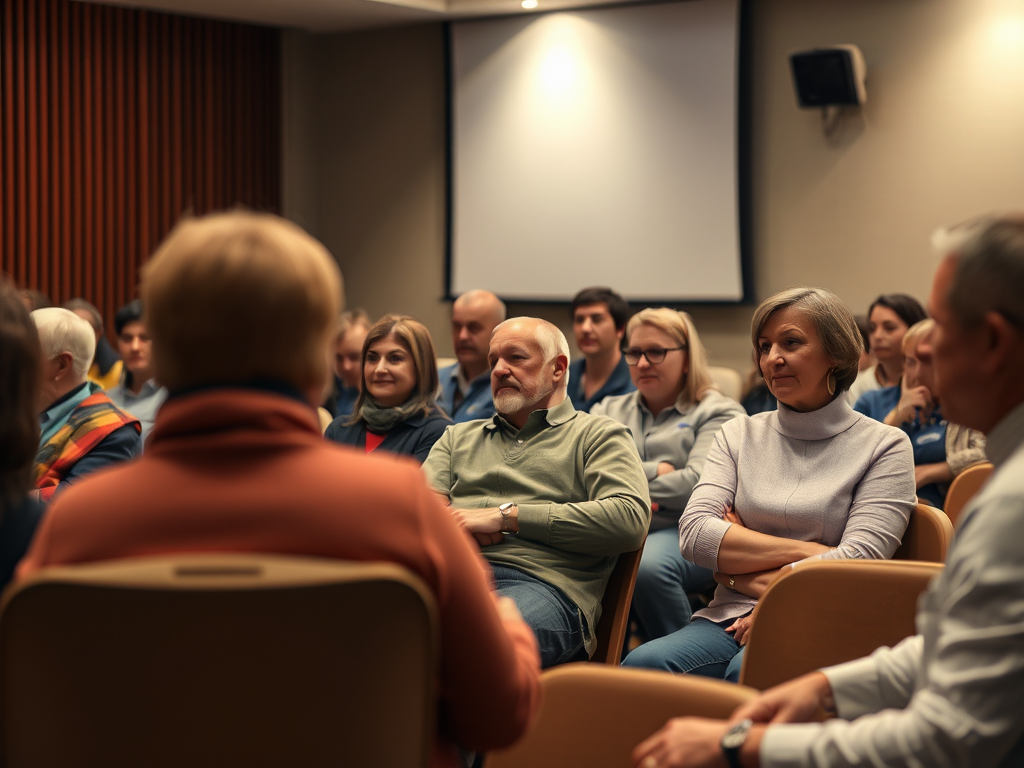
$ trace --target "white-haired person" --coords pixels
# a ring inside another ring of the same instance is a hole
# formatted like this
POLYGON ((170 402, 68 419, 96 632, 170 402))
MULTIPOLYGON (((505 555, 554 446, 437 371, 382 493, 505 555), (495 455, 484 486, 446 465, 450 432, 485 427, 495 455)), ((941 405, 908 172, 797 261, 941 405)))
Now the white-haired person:
POLYGON ((156 375, 171 393, 158 414, 144 455, 136 462, 95 476, 58 498, 46 515, 18 572, 21 576, 49 566, 145 555, 194 552, 253 552, 399 564, 423 580, 435 602, 438 631, 435 730, 428 763, 431 768, 458 768, 460 747, 481 751, 509 745, 522 735, 539 705, 539 664, 535 641, 511 601, 496 599, 479 553, 425 482, 417 464, 356 452, 322 438, 316 411, 327 384, 343 287, 337 264, 324 247, 292 223, 270 215, 234 212, 186 220, 177 226, 145 267, 141 289, 156 375), (224 337, 233 341, 226 354, 224 337))
POLYGON ((734 418, 722 426, 707 457, 702 475, 678 523, 682 557, 714 571, 718 587, 710 606, 695 613, 690 623, 675 633, 640 646, 628 655, 623 664, 736 680, 754 607, 766 587, 782 570, 807 559, 883 559, 891 557, 899 545, 915 503, 912 448, 905 433, 852 411, 844 394, 857 375, 863 342, 851 313, 835 295, 817 288, 794 288, 772 296, 760 305, 752 319, 751 342, 760 371, 779 404, 776 411, 734 418))
POLYGON ((715 585, 713 571, 684 559, 679 550, 678 521, 701 475, 706 457, 722 425, 744 411, 741 405, 714 390, 706 354, 689 314, 665 308, 649 308, 634 314, 625 327, 626 348, 624 355, 636 392, 606 398, 592 407, 590 413, 607 416, 629 427, 647 478, 652 508, 652 521, 637 576, 632 606, 643 639, 652 640, 672 633, 689 623, 692 611, 688 594, 715 585))
POLYGON ((99 385, 86 379, 96 346, 95 332, 89 323, 70 310, 55 307, 36 310, 30 314, 37 328, 42 351, 41 372, 37 404, 40 415, 41 433, 34 471, 36 496, 45 503, 90 473, 139 456, 141 449, 141 425, 137 419, 116 407, 99 385))
POLYGON ((635 550, 642 544, 650 521, 647 485, 637 452, 624 425, 576 410, 566 391, 569 347, 560 329, 541 319, 520 317, 499 323, 491 336, 487 355, 495 413, 494 417, 449 425, 422 466, 431 487, 449 502, 454 516, 476 540, 493 571, 497 592, 513 599, 537 637, 543 667, 588 658, 594 651, 603 594, 618 555, 635 550))

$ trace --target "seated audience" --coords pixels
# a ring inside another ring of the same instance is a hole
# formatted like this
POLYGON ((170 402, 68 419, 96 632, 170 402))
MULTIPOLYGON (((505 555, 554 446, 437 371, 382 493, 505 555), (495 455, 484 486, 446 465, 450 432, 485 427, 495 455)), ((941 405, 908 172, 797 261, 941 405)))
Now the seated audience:
POLYGON ((360 392, 362 376, 362 351, 366 336, 372 324, 364 311, 357 309, 342 314, 340 317, 334 351, 334 372, 332 389, 323 405, 333 419, 338 417, 351 415, 360 392))
POLYGON ((32 472, 39 439, 39 424, 36 406, 41 357, 36 329, 20 296, 11 283, 0 276, 0 447, 0 572, 0 591, 9 581, 19 560, 23 557, 40 519, 44 505, 29 495, 32 484, 32 472))
POLYGON ((376 323, 368 332, 362 352, 362 386, 352 415, 335 419, 325 432, 325 437, 340 443, 365 449, 367 454, 377 449, 392 453, 412 456, 422 465, 434 444, 451 421, 435 404, 438 381, 435 354, 429 331, 411 317, 389 314, 376 323))
POLYGON ((572 299, 571 312, 576 345, 584 357, 570 364, 567 394, 578 411, 589 412, 594 404, 607 397, 627 394, 635 389, 628 366, 622 356, 621 345, 629 314, 628 304, 622 297, 608 288, 596 287, 582 290, 572 299))
POLYGON ((451 320, 453 345, 458 362, 441 370, 439 374, 441 388, 438 402, 455 423, 490 418, 494 413, 487 356, 492 332, 506 317, 506 306, 491 292, 479 290, 463 293, 453 303, 451 320))
POLYGON ((496 415, 489 420, 450 425, 435 445, 423 467, 430 485, 450 503, 454 517, 475 537, 492 568, 498 593, 512 598, 537 636, 543 667, 588 658, 594 651, 604 589, 619 554, 639 549, 651 520, 646 482, 637 452, 625 427, 608 419, 578 412, 566 395, 566 373, 569 363, 568 342, 553 324, 534 318, 516 318, 500 324, 493 333, 488 354, 496 415))
POLYGON ((65 303, 64 307, 88 322, 93 329, 96 337, 96 344, 94 358, 90 366, 88 374, 89 380, 97 384, 105 390, 114 387, 120 380, 122 372, 122 362, 118 355, 113 349, 106 338, 102 315, 95 306, 82 298, 74 298, 65 303))
POLYGON ((636 768, 782 767, 843 766, 965 768, 1017 768, 1024 764, 1024 553, 1020 542, 1024 521, 1024 321, 1020 298, 1024 293, 1024 214, 986 220, 941 238, 940 246, 948 255, 937 269, 929 307, 937 326, 932 340, 935 372, 949 419, 985 433, 995 472, 966 508, 944 568, 918 602, 917 635, 865 658, 812 673, 772 689, 735 711, 730 722, 696 718, 675 719, 633 751, 636 768))
POLYGON ((761 374, 759 367, 755 365, 748 373, 745 379, 741 396, 741 404, 747 414, 752 416, 759 413, 776 410, 778 406, 777 400, 768 388, 767 384, 761 374))
POLYGON ((632 608, 643 637, 649 640, 673 633, 690 622, 691 608, 687 593, 703 590, 715 584, 713 572, 684 559, 679 550, 678 521, 701 474, 707 453, 723 424, 744 411, 737 403, 714 390, 704 349, 688 314, 665 308, 642 310, 630 319, 626 329, 627 348, 623 356, 638 392, 606 398, 594 406, 590 413, 607 416, 629 427, 645 471, 652 508, 652 520, 637 576, 632 608))
POLYGON ((118 385, 107 391, 107 395, 116 406, 139 420, 142 428, 141 436, 144 444, 155 419, 156 414, 167 397, 167 390, 155 381, 152 365, 152 341, 143 322, 143 309, 141 301, 136 300, 123 307, 116 313, 114 321, 118 344, 118 350, 122 359, 124 372, 118 385))
POLYGON ((714 571, 719 585, 708 608, 696 612, 689 624, 673 634, 642 645, 628 655, 623 664, 738 680, 744 644, 757 600, 780 571, 806 559, 890 558, 900 543, 915 502, 912 449, 905 433, 853 412, 844 394, 857 374, 862 342, 853 317, 839 298, 822 289, 798 288, 781 292, 762 303, 752 319, 751 338, 761 373, 779 404, 777 411, 733 419, 723 424, 705 461, 703 472, 678 523, 682 557, 714 571))
POLYGON ((909 327, 927 317, 925 310, 916 299, 903 293, 878 296, 869 309, 870 349, 877 364, 860 372, 853 384, 847 397, 851 405, 855 405, 860 397, 869 391, 897 385, 903 373, 902 338, 909 327))
POLYGON ((439 643, 437 733, 429 765, 453 768, 459 764, 457 744, 477 751, 509 745, 523 733, 539 703, 539 666, 535 641, 510 601, 495 600, 486 568, 470 540, 424 482, 419 466, 359 454, 322 439, 315 413, 329 378, 329 355, 340 309, 341 279, 335 262, 323 247, 291 223, 271 216, 234 212, 179 223, 145 268, 141 292, 152 337, 155 373, 172 393, 158 414, 145 455, 137 462, 98 475, 59 498, 47 515, 20 570, 21 577, 51 565, 177 552, 258 552, 397 563, 423 579, 436 601, 439 643), (232 339, 226 354, 223 339, 232 339))
POLYGON ((904 374, 900 385, 867 393, 860 398, 855 409, 875 419, 900 428, 910 437, 914 451, 916 486, 919 500, 943 509, 950 482, 955 476, 971 465, 986 461, 984 436, 980 432, 950 423, 943 416, 934 374, 931 336, 935 321, 928 319, 913 325, 903 337, 904 374))
POLYGON ((87 372, 95 350, 95 334, 87 322, 69 310, 61 308, 45 308, 30 313, 39 334, 42 356, 37 404, 40 415, 41 431, 35 466, 36 497, 45 502, 92 472, 136 457, 141 452, 140 421, 117 408, 97 383, 87 381, 87 372))

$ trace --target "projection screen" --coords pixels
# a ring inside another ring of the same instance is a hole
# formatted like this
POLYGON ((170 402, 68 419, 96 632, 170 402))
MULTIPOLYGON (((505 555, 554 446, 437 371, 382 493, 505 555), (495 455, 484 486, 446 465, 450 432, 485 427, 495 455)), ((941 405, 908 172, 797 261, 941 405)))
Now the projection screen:
POLYGON ((449 294, 482 287, 514 301, 564 301, 586 286, 609 285, 632 301, 743 301, 737 149, 739 0, 694 0, 687 2, 627 6, 453 23, 450 28, 451 89, 449 294))

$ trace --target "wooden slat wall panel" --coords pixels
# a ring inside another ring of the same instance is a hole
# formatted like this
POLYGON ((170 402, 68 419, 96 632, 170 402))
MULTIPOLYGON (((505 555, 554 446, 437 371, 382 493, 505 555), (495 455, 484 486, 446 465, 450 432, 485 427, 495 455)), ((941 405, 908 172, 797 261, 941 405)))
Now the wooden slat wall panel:
POLYGON ((56 305, 78 295, 95 302, 109 322, 117 308, 136 296, 139 268, 183 213, 201 214, 242 204, 261 211, 280 211, 280 34, 272 29, 62 0, 0 0, 0 250, 0 269, 22 287, 44 291, 56 305))

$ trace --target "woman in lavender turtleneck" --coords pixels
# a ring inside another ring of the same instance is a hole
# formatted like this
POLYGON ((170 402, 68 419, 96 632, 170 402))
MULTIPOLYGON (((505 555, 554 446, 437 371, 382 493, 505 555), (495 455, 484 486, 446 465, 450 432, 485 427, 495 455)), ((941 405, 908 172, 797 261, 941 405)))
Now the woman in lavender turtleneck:
POLYGON ((713 570, 719 586, 709 607, 695 613, 691 623, 672 634, 641 646, 626 657, 624 665, 738 680, 741 654, 757 600, 778 573, 807 559, 889 558, 898 547, 916 499, 912 448, 904 433, 854 412, 843 394, 856 378, 862 343, 853 315, 835 295, 821 289, 799 288, 782 292, 766 300, 754 314, 751 334, 756 362, 779 407, 777 411, 732 419, 722 427, 679 523, 682 557, 713 570))

